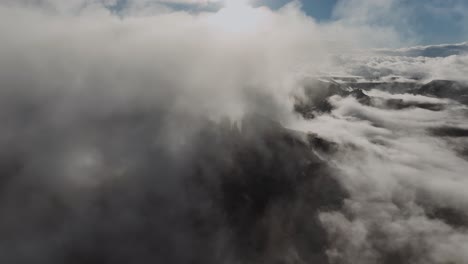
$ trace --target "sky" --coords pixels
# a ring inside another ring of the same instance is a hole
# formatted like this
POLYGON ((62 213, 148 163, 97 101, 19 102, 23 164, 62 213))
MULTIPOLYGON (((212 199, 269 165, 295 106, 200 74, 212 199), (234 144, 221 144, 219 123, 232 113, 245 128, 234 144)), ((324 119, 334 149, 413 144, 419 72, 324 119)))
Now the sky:
MULTIPOLYGON (((464 42, 468 40, 468 9, 468 0, 378 0, 374 1, 356 0, 300 0, 301 8, 308 16, 313 17, 318 23, 324 23, 336 21, 343 18, 343 13, 351 9, 359 12, 364 10, 366 14, 353 14, 353 16, 362 15, 373 17, 372 13, 379 14, 374 17, 369 22, 377 24, 384 23, 389 26, 393 27, 411 39, 413 44, 425 45, 464 42)), ((277 9, 282 7, 292 0, 252 0, 256 5, 266 5, 273 9, 277 9)), ((176 8, 186 8, 191 5, 177 4, 172 3, 180 0, 172 0, 170 5, 176 8)), ((353 20, 359 20, 363 21, 365 17, 353 17, 353 20)), ((208 4, 209 8, 216 8, 216 4, 208 4)), ((128 0, 120 0, 120 2, 124 2, 128 0)), ((189 8, 194 9, 193 6, 189 8)))
MULTIPOLYGON (((426 45, 448 43, 454 43, 468 41, 466 25, 468 25, 468 0, 412 0, 380 1, 377 0, 376 3, 381 2, 393 2, 396 9, 385 15, 390 17, 394 11, 400 10, 406 13, 407 24, 403 25, 397 21, 394 22, 394 26, 401 29, 411 27, 412 33, 418 36, 417 44, 426 45)), ((314 18, 319 22, 323 22, 332 21, 340 18, 336 11, 341 6, 351 2, 357 3, 366 1, 340 0, 301 0, 302 8, 309 16, 314 18)), ((270 6, 276 8, 289 2, 288 0, 266 0, 270 6)))
MULTIPOLYGON (((303 10, 310 16, 313 17, 319 21, 326 21, 332 19, 333 10, 338 1, 339 0, 307 0, 301 2, 303 10)), ((272 8, 277 8, 288 3, 288 0, 268 0, 262 2, 267 2, 272 8)))

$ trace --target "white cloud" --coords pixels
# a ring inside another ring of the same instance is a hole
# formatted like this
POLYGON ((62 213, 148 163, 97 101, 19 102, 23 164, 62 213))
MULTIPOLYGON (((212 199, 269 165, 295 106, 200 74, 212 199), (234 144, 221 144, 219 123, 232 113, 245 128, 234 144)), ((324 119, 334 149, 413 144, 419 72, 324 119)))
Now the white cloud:
MULTIPOLYGON (((381 263, 393 254, 417 263, 464 263, 468 257, 465 252, 468 247, 468 234, 465 229, 458 229, 438 219, 432 219, 427 216, 433 208, 451 208, 463 215, 468 216, 468 195, 466 195, 468 162, 457 154, 451 141, 434 137, 429 133, 429 129, 447 126, 468 129, 466 125, 466 107, 446 100, 412 95, 396 95, 378 91, 370 91, 368 95, 391 99, 448 104, 446 110, 437 112, 414 108, 403 110, 387 110, 361 105, 353 98, 332 97, 330 101, 336 108, 330 115, 325 114, 313 120, 296 122, 293 127, 305 131, 310 131, 339 144, 338 154, 329 157, 342 174, 340 179, 352 194, 342 213, 325 213, 320 216, 330 233, 334 246, 328 253, 333 263, 355 263, 357 259, 361 263, 381 263)), ((466 146, 467 142, 458 142, 466 146)))
POLYGON ((418 80, 422 82, 426 82, 438 79, 457 80, 467 82, 468 78, 465 73, 468 68, 468 55, 454 55, 446 57, 438 57, 434 58, 426 57, 415 57, 393 56, 361 54, 340 56, 336 56, 333 69, 338 72, 344 75, 350 75, 361 76, 368 80, 384 80, 388 77, 401 77, 405 80, 418 80))

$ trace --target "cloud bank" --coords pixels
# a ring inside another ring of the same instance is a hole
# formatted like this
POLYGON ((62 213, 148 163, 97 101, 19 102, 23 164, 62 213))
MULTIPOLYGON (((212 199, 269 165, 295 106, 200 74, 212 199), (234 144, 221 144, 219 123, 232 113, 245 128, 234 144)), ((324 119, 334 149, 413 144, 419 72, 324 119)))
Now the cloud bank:
MULTIPOLYGON (((467 212, 465 208, 468 201, 464 191, 467 187, 465 172, 468 165, 466 158, 461 157, 456 151, 456 145, 466 146, 466 138, 453 141, 448 138, 437 138, 427 132, 434 127, 458 127, 466 129, 466 106, 450 103, 446 110, 438 112, 417 108, 411 108, 395 111, 366 106, 359 103, 353 98, 344 98, 336 97, 330 102, 337 108, 329 114, 301 124, 300 129, 314 132, 340 145, 337 155, 332 156, 332 160, 343 172, 343 180, 350 191, 352 198, 347 201, 342 213, 326 213, 321 215, 322 220, 329 230, 335 245, 329 252, 333 263, 355 263, 357 259, 361 263, 384 263, 389 260, 404 263, 465 263, 467 258, 464 252, 467 246, 468 238, 465 227, 467 212)), ((405 101, 435 102, 439 99, 408 95, 393 95, 382 92, 373 91, 369 93, 372 97, 401 99, 405 101)), ((439 104, 448 104, 440 99, 439 104)))

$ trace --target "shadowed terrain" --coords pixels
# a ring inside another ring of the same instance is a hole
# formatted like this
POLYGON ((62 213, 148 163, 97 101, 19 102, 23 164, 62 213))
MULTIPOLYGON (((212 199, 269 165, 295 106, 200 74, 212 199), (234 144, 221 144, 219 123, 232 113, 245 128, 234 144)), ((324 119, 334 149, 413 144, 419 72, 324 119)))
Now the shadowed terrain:
POLYGON ((318 212, 339 210, 346 194, 332 175, 332 169, 314 154, 313 145, 318 143, 322 149, 328 148, 327 143, 311 135, 309 144, 305 135, 285 129, 279 124, 259 116, 248 116, 238 125, 226 120, 219 123, 178 115, 178 122, 183 119, 189 127, 195 120, 198 128, 190 133, 182 132, 172 146, 168 144, 159 117, 151 112, 130 112, 94 119, 83 118, 71 127, 54 127, 47 124, 27 123, 27 128, 42 132, 18 134, 13 137, 18 144, 3 149, 0 169, 2 173, 0 211, 4 216, 0 223, 0 245, 8 250, 0 252, 0 261, 12 263, 68 263, 87 264, 156 262, 161 263, 225 263, 240 261, 244 263, 328 263, 325 253, 328 243, 327 236, 318 219, 318 212), (65 175, 69 166, 81 175, 65 175), (44 144, 44 153, 33 151, 39 144, 44 144), (74 177, 67 182, 59 179, 67 176, 74 177))

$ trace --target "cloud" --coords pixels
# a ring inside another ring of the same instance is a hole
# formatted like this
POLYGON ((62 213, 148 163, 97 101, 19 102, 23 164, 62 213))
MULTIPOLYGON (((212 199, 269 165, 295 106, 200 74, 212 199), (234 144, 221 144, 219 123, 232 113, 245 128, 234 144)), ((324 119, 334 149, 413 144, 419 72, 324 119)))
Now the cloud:
MULTIPOLYGON (((294 4, 276 12, 263 8, 247 8, 248 13, 256 19, 252 27, 232 30, 232 21, 219 25, 221 12, 240 12, 236 9, 196 13, 170 10, 148 10, 137 2, 118 13, 112 11, 102 2, 9 2, 0 4, 0 33, 4 41, 0 49, 0 122, 4 125, 0 135, 1 186, 0 212, 7 217, 0 219, 0 232, 6 236, 0 240, 1 262, 44 263, 133 263, 146 262, 185 263, 196 261, 207 263, 254 261, 272 262, 300 256, 309 259, 326 259, 319 247, 326 244, 326 236, 316 217, 317 206, 338 207, 344 194, 324 163, 311 153, 301 139, 269 119, 284 122, 291 118, 292 101, 289 93, 306 70, 315 70, 315 62, 327 63, 329 48, 322 40, 323 31, 294 4), (312 196, 296 195, 295 181, 301 181, 309 190, 325 182, 328 189, 340 195, 325 200, 323 192, 315 192, 312 196), (307 239, 294 235, 296 243, 313 238, 318 247, 313 252, 294 246, 292 241, 283 240, 283 232, 293 234, 308 233, 307 239), (301 178, 304 170, 314 170, 316 177, 301 178), (321 199, 325 202, 317 204, 304 201, 321 199), (261 114, 264 118, 244 118, 261 114), (315 225, 304 227, 310 219, 315 225)), ((340 48, 339 41, 333 48, 340 48)))
POLYGON ((461 221, 466 224, 468 198, 464 191, 468 183, 464 174, 468 167, 468 162, 455 151, 456 144, 467 145, 466 141, 458 141, 454 146, 451 140, 433 136, 427 131, 431 128, 449 126, 466 128, 466 107, 440 99, 401 94, 391 94, 381 91, 372 91, 367 94, 373 97, 435 103, 450 104, 446 109, 438 112, 417 108, 398 110, 379 109, 375 107, 362 105, 354 98, 331 97, 330 102, 336 108, 329 114, 321 115, 315 119, 296 123, 295 128, 304 131, 312 131, 325 138, 339 144, 338 154, 329 157, 342 173, 341 179, 352 195, 341 213, 329 212, 321 215, 321 219, 329 232, 330 239, 334 245, 328 252, 332 263, 354 263, 358 260, 363 263, 380 263, 388 261, 410 261, 416 263, 442 263, 446 262, 463 263, 467 257, 463 250, 468 244, 468 234, 465 229, 458 227, 454 219, 466 219, 461 221))
MULTIPOLYGON (((335 62, 331 64, 337 66, 332 69, 343 75, 360 76, 367 80, 379 80, 384 81, 397 76, 402 81, 419 81, 426 82, 439 79, 455 80, 464 82, 468 81, 464 73, 467 68, 468 56, 463 53, 459 55, 454 55, 443 57, 426 57, 420 56, 416 57, 406 56, 401 56, 400 52, 406 55, 406 51, 396 50, 391 51, 389 50, 385 51, 381 55, 382 50, 377 50, 377 54, 368 53, 366 54, 340 55, 335 57, 335 62), (390 53, 394 55, 385 55, 385 53, 390 53)), ((410 52, 414 50, 419 48, 413 48, 410 52)), ((450 51, 441 51, 445 53, 450 51)))
MULTIPOLYGON (((217 19, 219 13, 203 13, 194 15, 179 11, 171 11, 145 16, 134 16, 130 13, 125 17, 116 16, 98 2, 74 2, 67 5, 82 7, 79 15, 66 12, 53 15, 41 12, 29 5, 12 7, 2 5, 1 10, 3 23, 1 29, 6 41, 1 52, 2 61, 10 62, 1 76, 11 89, 35 89, 24 93, 33 95, 39 92, 64 94, 64 99, 71 98, 75 101, 90 100, 94 104, 105 97, 108 104, 97 104, 101 107, 113 107, 113 103, 124 104, 126 100, 159 101, 162 96, 166 102, 171 94, 175 97, 174 107, 197 108, 192 110, 211 113, 239 115, 252 94, 268 94, 281 103, 276 111, 282 112, 289 111, 290 103, 284 101, 297 78, 301 78, 301 72, 313 72, 318 70, 318 64, 325 65, 329 62, 329 53, 348 50, 352 47, 359 44, 359 40, 348 41, 352 35, 366 33, 358 28, 348 29, 342 25, 319 26, 301 12, 296 4, 291 4, 276 12, 263 8, 251 9, 251 16, 255 18, 247 32, 232 32, 223 25, 237 27, 231 22, 217 19), (93 97, 86 96, 92 92, 93 97), (20 75, 29 76, 23 79, 20 75)), ((78 103, 76 107, 86 105, 78 103)), ((367 37, 366 41, 374 42, 367 37)))
POLYGON ((133 0, 115 10, 120 1, 49 1, 9 1, 0 3, 0 121, 3 125, 0 134, 0 182, 0 210, 6 217, 0 220, 0 232, 6 234, 0 245, 8 249, 0 253, 0 260, 10 263, 80 263, 88 261, 115 263, 145 262, 184 263, 196 260, 203 263, 284 262, 302 261, 344 263, 378 263, 384 260, 419 263, 464 262, 467 239, 466 230, 454 223, 463 221, 468 203, 466 175, 468 164, 456 147, 467 143, 463 140, 438 136, 433 131, 442 127, 466 129, 466 107, 450 100, 405 93, 396 95, 382 91, 368 91, 366 95, 380 99, 444 105, 438 112, 413 106, 397 110, 370 104, 365 106, 352 97, 331 96, 332 113, 320 113, 314 120, 304 120, 293 112, 294 98, 291 93, 301 88, 309 77, 335 74, 358 75, 365 82, 390 80, 394 75, 415 83, 441 78, 465 80, 466 56, 461 54, 438 58, 391 56, 361 51, 366 48, 402 44, 402 34, 386 22, 396 22, 395 17, 383 18, 384 23, 374 23, 380 15, 394 10, 397 17, 406 15, 396 1, 368 1, 362 10, 362 1, 341 2, 336 11, 337 21, 319 24, 302 12, 297 1, 275 11, 265 7, 222 8, 210 11, 194 12, 174 9, 160 1, 133 0), (339 151, 327 153, 310 147, 307 137, 339 151))

